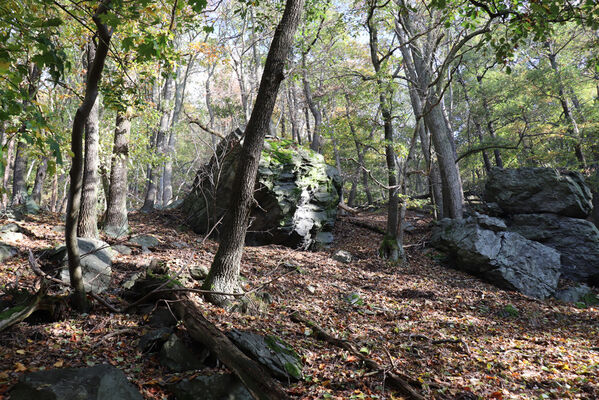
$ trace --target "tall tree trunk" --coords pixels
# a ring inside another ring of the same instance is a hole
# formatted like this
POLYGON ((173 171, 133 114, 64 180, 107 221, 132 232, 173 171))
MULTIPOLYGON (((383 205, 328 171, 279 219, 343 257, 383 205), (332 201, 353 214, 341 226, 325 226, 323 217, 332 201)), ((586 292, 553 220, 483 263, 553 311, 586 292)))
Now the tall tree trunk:
POLYGON ((559 100, 566 120, 569 125, 568 131, 575 141, 574 148, 575 155, 578 161, 580 168, 586 168, 587 164, 585 156, 582 147, 582 142, 583 138, 576 120, 568 103, 565 91, 565 87, 561 77, 561 73, 557 61, 557 54, 553 51, 551 43, 548 43, 549 52, 548 57, 552 68, 556 76, 558 90, 559 100))
POLYGON ((14 152, 14 148, 15 140, 11 138, 12 139, 8 139, 6 154, 6 165, 2 179, 2 186, 5 190, 2 193, 2 199, 1 203, 3 208, 8 207, 8 193, 7 191, 9 186, 11 171, 12 173, 12 167, 14 164, 13 160, 14 152))
MULTIPOLYGON (((170 103, 172 99, 172 94, 173 78, 170 76, 166 78, 163 89, 162 99, 160 103, 161 118, 158 133, 157 131, 155 146, 157 154, 164 154, 166 145, 168 138, 169 127, 171 115, 171 108, 170 103)), ((146 193, 143 206, 141 210, 145 212, 151 211, 155 208, 157 199, 161 203, 162 197, 158 195, 158 189, 159 179, 161 175, 159 172, 162 169, 158 166, 152 166, 149 172, 146 193)))
POLYGON ((379 92, 379 101, 384 127, 385 151, 387 169, 388 195, 388 200, 387 223, 384 237, 379 249, 379 255, 383 258, 393 261, 398 261, 404 257, 403 245, 400 241, 398 226, 401 222, 399 219, 399 205, 396 157, 393 145, 394 141, 392 114, 392 103, 393 91, 392 87, 384 83, 381 76, 381 61, 379 57, 379 51, 378 32, 374 18, 374 13, 377 5, 374 2, 369 5, 369 10, 367 22, 367 26, 369 33, 369 46, 371 62, 377 76, 376 81, 379 92))
POLYGON ((104 221, 104 232, 109 236, 115 238, 119 238, 127 235, 129 229, 127 211, 127 183, 129 140, 129 135, 131 127, 131 123, 125 111, 118 111, 116 119, 116 126, 114 136, 114 142, 111 160, 110 183, 107 196, 107 208, 104 221))
POLYGON ((11 205, 17 205, 24 204, 27 197, 26 177, 27 161, 26 154, 25 156, 26 145, 23 141, 19 140, 16 147, 16 152, 13 169, 13 184, 11 205))
MULTIPOLYGON (((21 136, 25 133, 26 127, 24 122, 23 122, 19 131, 19 136, 13 170, 13 190, 11 203, 14 205, 24 204, 27 197, 26 174, 27 166, 26 149, 26 145, 21 136)), ((33 63, 29 65, 28 82, 28 98, 24 102, 24 108, 26 108, 36 96, 38 89, 40 77, 42 71, 33 63)))
POLYGON ((57 202, 58 194, 58 173, 55 171, 53 175, 52 184, 51 195, 49 205, 48 209, 52 212, 56 212, 57 208, 56 206, 57 202))
POLYGON ((46 175, 48 164, 48 157, 44 157, 40 162, 37 170, 33 189, 32 194, 32 198, 37 204, 41 206, 42 197, 43 185, 46 175))
MULTIPOLYGON (((243 251, 244 242, 260 157, 281 81, 284 77, 283 72, 286 59, 293 40, 303 7, 304 0, 287 0, 282 19, 277 27, 269 50, 256 99, 245 133, 245 137, 231 197, 232 201, 223 226, 220 243, 208 276, 205 281, 203 287, 209 290, 224 292, 231 292, 238 289, 238 281, 240 262, 243 251)), ((226 297, 211 294, 208 298, 211 302, 220 303, 226 302, 226 297)))
POLYGON ((314 101, 311 90, 307 75, 307 69, 306 65, 305 54, 303 54, 302 59, 302 78, 304 93, 308 107, 314 118, 314 127, 312 139, 310 146, 311 149, 316 152, 320 152, 321 150, 322 142, 320 134, 320 128, 322 124, 322 115, 321 111, 314 101))
POLYGON ((89 307, 84 288, 77 237, 77 229, 81 198, 83 163, 83 148, 82 143, 85 124, 98 95, 98 87, 109 47, 112 32, 101 20, 101 16, 106 12, 111 0, 104 0, 98 7, 93 17, 96 26, 99 39, 96 54, 89 72, 85 88, 85 96, 81 105, 77 110, 73 122, 73 127, 71 135, 71 150, 73 154, 73 158, 70 173, 70 186, 67 206, 65 236, 68 259, 69 272, 71 285, 74 289, 73 304, 76 309, 82 312, 87 311, 89 307))
MULTIPOLYGON (((97 96, 85 123, 85 141, 83 175, 82 189, 80 211, 78 225, 78 237, 95 238, 99 237, 97 216, 98 188, 100 181, 98 172, 99 162, 99 99, 97 96)), ((95 57, 96 46, 91 38, 87 46, 87 55, 86 55, 88 71, 95 57)))

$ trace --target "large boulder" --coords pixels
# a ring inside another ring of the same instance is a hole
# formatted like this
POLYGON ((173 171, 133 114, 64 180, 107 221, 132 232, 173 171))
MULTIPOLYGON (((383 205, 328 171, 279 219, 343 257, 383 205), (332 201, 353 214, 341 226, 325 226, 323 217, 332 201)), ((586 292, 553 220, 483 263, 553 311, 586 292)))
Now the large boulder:
POLYGON ((599 287, 599 229, 590 221, 551 214, 519 214, 512 216, 509 222, 509 229, 520 234, 530 240, 536 241, 553 248, 561 253, 561 269, 563 277, 579 282, 587 282, 599 287))
POLYGON ((10 400, 31 400, 35 399, 42 400, 143 400, 142 396, 130 382, 122 371, 110 365, 100 365, 88 368, 66 368, 34 372, 21 376, 18 383, 10 390, 10 400))
MULTIPOLYGON (((106 290, 110 284, 112 272, 112 260, 116 254, 107 243, 100 240, 85 238, 77 238, 78 245, 81 259, 81 265, 85 290, 88 292, 100 293, 106 290)), ((70 282, 68 267, 68 257, 65 245, 61 246, 52 253, 51 258, 61 260, 63 265, 60 275, 60 279, 66 283, 70 282)))
POLYGON ((485 200, 496 203, 508 214, 544 213, 552 213, 575 218, 586 218, 592 210, 592 195, 581 174, 574 172, 561 172, 555 169, 543 168, 531 168, 505 169, 495 168, 490 171, 488 180, 485 187, 485 200))
POLYGON ((517 290, 529 296, 541 299, 551 296, 555 293, 560 275, 560 254, 552 248, 536 242, 529 240, 517 233, 505 231, 505 224, 501 220, 484 216, 475 216, 463 220, 443 219, 434 227, 431 242, 440 249, 449 253, 455 259, 457 268, 479 276, 493 284, 508 289, 517 290))
MULTIPOLYGON (((267 140, 261 157, 254 196, 256 201, 251 211, 250 224, 246 238, 247 244, 279 244, 296 248, 328 246, 332 240, 332 231, 339 201, 340 179, 335 169, 327 166, 322 155, 299 147, 289 141, 281 140, 267 140)), ((238 136, 231 134, 219 144, 215 156, 197 174, 192 191, 184 201, 182 209, 187 215, 189 225, 198 233, 211 232, 229 209, 235 174, 240 158, 241 142, 238 136)))

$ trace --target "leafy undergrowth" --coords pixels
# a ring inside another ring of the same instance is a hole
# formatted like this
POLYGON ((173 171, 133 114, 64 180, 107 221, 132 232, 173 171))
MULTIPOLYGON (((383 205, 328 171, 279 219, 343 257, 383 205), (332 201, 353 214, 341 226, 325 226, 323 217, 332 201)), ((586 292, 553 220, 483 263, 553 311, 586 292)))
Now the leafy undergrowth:
MULTIPOLYGON (((367 370, 355 356, 312 337, 310 329, 291 321, 289 315, 296 310, 338 337, 349 340, 362 352, 382 365, 409 378, 426 399, 599 399, 599 309, 591 307, 582 309, 551 300, 541 302, 518 294, 497 289, 473 277, 441 265, 437 253, 426 247, 430 218, 409 212, 408 219, 417 229, 405 236, 409 263, 405 266, 387 263, 376 256, 381 235, 341 219, 337 222, 334 248, 319 252, 300 252, 277 246, 247 247, 242 263, 243 286, 248 290, 268 283, 257 293, 268 292, 269 303, 250 302, 249 313, 231 312, 203 303, 204 315, 223 329, 237 328, 277 335, 293 345, 304 359, 304 381, 286 387, 292 397, 306 399, 401 399, 384 381, 384 376, 367 370), (355 258, 349 265, 334 261, 330 256, 338 249, 348 250, 355 258)), ((21 323, 0 334, 0 392, 5 393, 22 372, 61 367, 77 367, 109 363, 121 368, 148 400, 168 398, 164 385, 198 373, 170 373, 159 364, 156 355, 141 354, 136 348, 137 339, 146 332, 144 315, 114 315, 97 303, 89 315, 70 314, 64 321, 48 323, 21 323)), ((149 255, 136 248, 131 256, 119 256, 113 266, 115 287, 156 258, 165 261, 174 272, 196 265, 209 266, 217 244, 181 227, 181 219, 169 214, 134 214, 131 223, 133 234, 154 234, 163 243, 149 255)), ((27 264, 26 249, 37 250, 62 243, 59 216, 46 214, 18 222, 27 235, 17 243, 21 254, 0 267, 0 283, 4 289, 15 285, 32 286, 35 281, 27 264)), ((359 218, 368 223, 384 226, 384 214, 362 214, 359 218)), ((107 300, 116 304, 119 298, 108 295, 107 300)))

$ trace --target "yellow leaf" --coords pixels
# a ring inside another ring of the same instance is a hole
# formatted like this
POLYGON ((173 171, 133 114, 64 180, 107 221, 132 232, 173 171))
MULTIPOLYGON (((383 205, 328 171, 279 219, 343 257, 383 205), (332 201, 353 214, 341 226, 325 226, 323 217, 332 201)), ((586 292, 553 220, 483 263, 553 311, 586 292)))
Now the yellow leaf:
POLYGON ((19 349, 21 350, 17 350, 16 353, 22 355, 24 355, 26 353, 25 350, 19 349))
POLYGON ((58 360, 55 364, 54 362, 53 366, 58 368, 63 366, 64 362, 62 359, 60 360, 58 360))
POLYGON ((27 366, 26 368, 22 363, 17 362, 16 364, 15 362, 15 372, 23 372, 27 370, 27 366))

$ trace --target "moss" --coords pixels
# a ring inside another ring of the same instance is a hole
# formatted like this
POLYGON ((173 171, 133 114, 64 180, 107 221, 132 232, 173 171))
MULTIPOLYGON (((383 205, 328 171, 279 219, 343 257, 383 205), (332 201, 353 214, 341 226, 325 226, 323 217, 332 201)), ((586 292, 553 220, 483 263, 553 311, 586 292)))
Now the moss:
POLYGON ((9 318, 14 314, 19 312, 25 309, 27 307, 24 305, 19 305, 21 306, 16 306, 9 309, 1 313, 0 314, 0 320, 4 320, 9 318))

